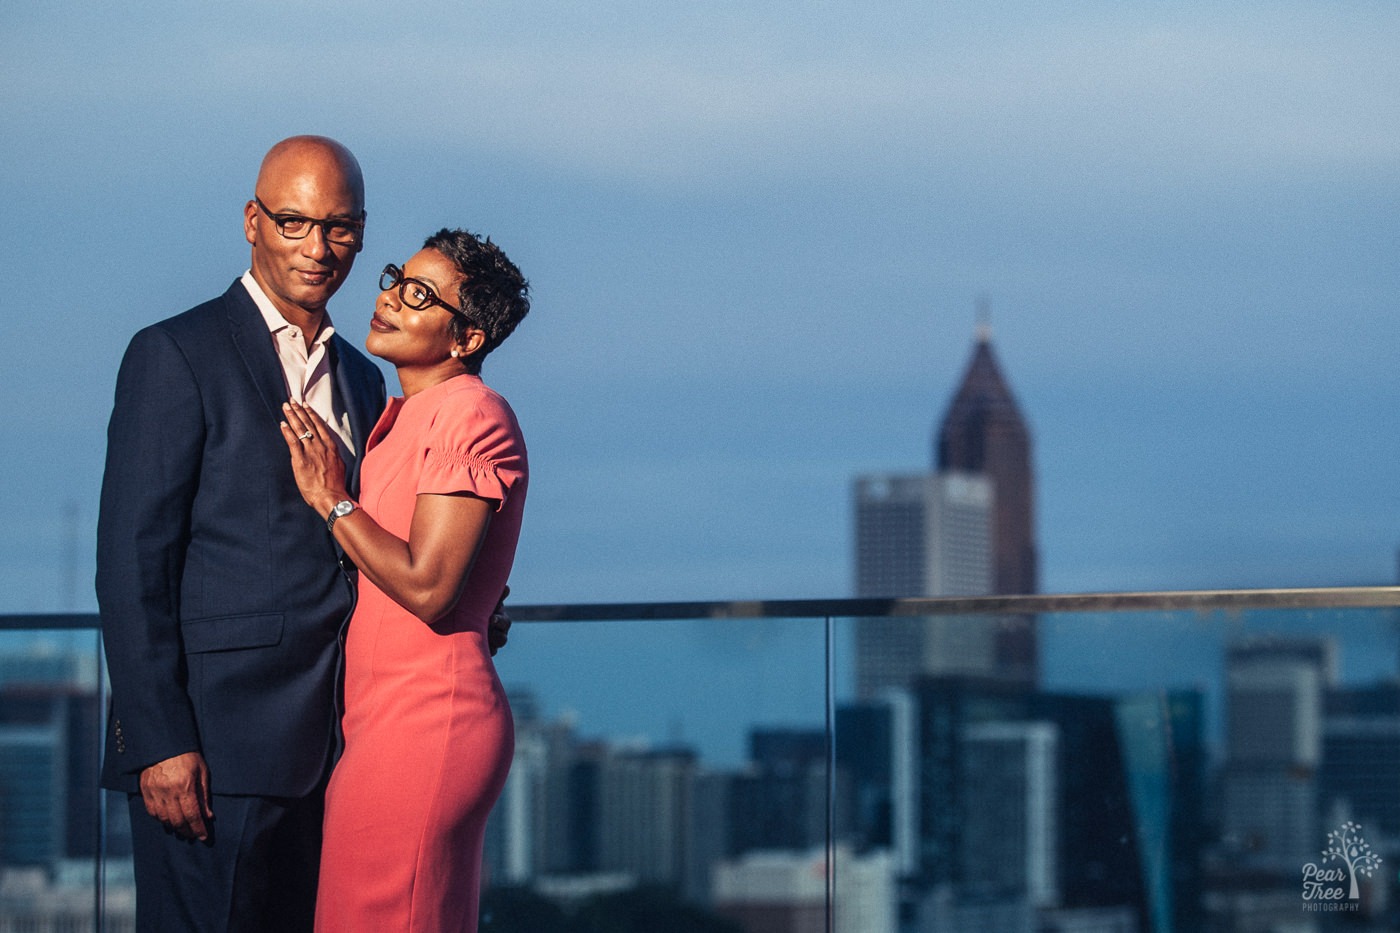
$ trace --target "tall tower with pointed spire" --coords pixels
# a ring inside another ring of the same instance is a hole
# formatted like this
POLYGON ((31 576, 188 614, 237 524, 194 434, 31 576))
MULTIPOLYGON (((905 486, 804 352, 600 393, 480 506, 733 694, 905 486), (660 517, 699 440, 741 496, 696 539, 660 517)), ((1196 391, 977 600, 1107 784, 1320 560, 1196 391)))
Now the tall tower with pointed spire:
MULTIPOLYGON (((1030 594, 1038 592, 1038 565, 1035 531, 1034 484, 1030 432, 994 354, 985 302, 980 302, 976 339, 970 363, 934 439, 934 469, 938 472, 954 471, 984 474, 993 486, 992 531, 993 594, 1003 595, 1030 594)), ((1016 617, 1007 621, 999 635, 997 649, 998 667, 1003 673, 1033 681, 1039 668, 1034 617, 1016 617)))
MULTIPOLYGON (((1029 594, 1038 590, 1034 521, 1034 490, 1029 431, 994 355, 983 302, 972 359, 936 436, 933 469, 919 474, 865 474, 854 483, 855 543, 855 592, 861 597, 1029 594)), ((857 627, 856 666, 857 696, 867 700, 909 685, 916 676, 963 674, 1034 684, 1039 674, 1036 620, 1032 614, 997 617, 949 617, 859 620, 857 627)))

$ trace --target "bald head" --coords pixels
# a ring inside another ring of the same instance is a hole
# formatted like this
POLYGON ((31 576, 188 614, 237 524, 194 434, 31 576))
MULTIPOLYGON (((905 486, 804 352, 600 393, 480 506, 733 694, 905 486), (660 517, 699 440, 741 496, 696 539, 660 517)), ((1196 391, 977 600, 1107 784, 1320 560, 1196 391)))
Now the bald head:
POLYGON ((357 212, 364 210, 364 184, 360 166, 352 153, 341 143, 328 137, 313 135, 300 135, 287 138, 275 144, 265 156, 261 164, 255 188, 259 192, 281 183, 290 176, 303 175, 315 175, 326 187, 343 186, 353 195, 357 212))

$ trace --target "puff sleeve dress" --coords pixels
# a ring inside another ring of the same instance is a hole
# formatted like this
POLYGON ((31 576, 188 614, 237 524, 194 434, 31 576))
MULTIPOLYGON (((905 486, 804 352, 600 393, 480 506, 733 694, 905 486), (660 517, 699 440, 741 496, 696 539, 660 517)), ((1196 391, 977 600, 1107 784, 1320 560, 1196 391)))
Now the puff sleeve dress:
POLYGON ((324 845, 317 903, 316 930, 338 933, 361 931, 476 931, 483 837, 487 817, 505 782, 513 750, 512 717, 487 646, 487 623, 508 579, 518 539, 528 478, 526 451, 515 416, 504 399, 473 375, 463 374, 406 398, 393 398, 368 439, 362 470, 361 506, 384 528, 407 541, 417 495, 467 493, 498 503, 458 604, 442 619, 429 626, 398 605, 361 574, 358 602, 347 632, 343 755, 333 771, 327 792, 324 845))

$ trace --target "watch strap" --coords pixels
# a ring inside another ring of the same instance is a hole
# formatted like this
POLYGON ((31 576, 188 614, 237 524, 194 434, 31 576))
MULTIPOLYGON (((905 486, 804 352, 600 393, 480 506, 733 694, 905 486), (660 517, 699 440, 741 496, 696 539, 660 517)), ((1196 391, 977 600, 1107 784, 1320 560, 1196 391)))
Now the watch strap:
POLYGON ((357 504, 351 500, 342 500, 335 505, 327 516, 326 525, 328 531, 333 532, 334 525, 337 520, 351 513, 357 508, 357 504))

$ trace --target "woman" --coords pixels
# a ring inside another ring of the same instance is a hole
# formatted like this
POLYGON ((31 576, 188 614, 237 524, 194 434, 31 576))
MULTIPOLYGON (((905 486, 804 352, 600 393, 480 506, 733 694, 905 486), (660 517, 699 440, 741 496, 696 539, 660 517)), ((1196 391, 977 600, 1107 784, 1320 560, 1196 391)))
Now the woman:
POLYGON ((513 748, 512 718, 487 645, 487 621, 504 590, 516 547, 528 477, 525 447, 511 407, 479 378, 482 359, 505 339, 529 310, 528 286, 518 270, 493 243, 461 230, 433 234, 404 267, 386 266, 366 348, 396 366, 404 397, 392 399, 366 443, 359 503, 349 497, 333 436, 313 411, 293 403, 284 406, 283 430, 303 499, 326 518, 332 535, 360 570, 359 595, 346 643, 344 752, 329 781, 316 924, 320 931, 476 931, 481 853, 486 818, 504 783, 513 748))

